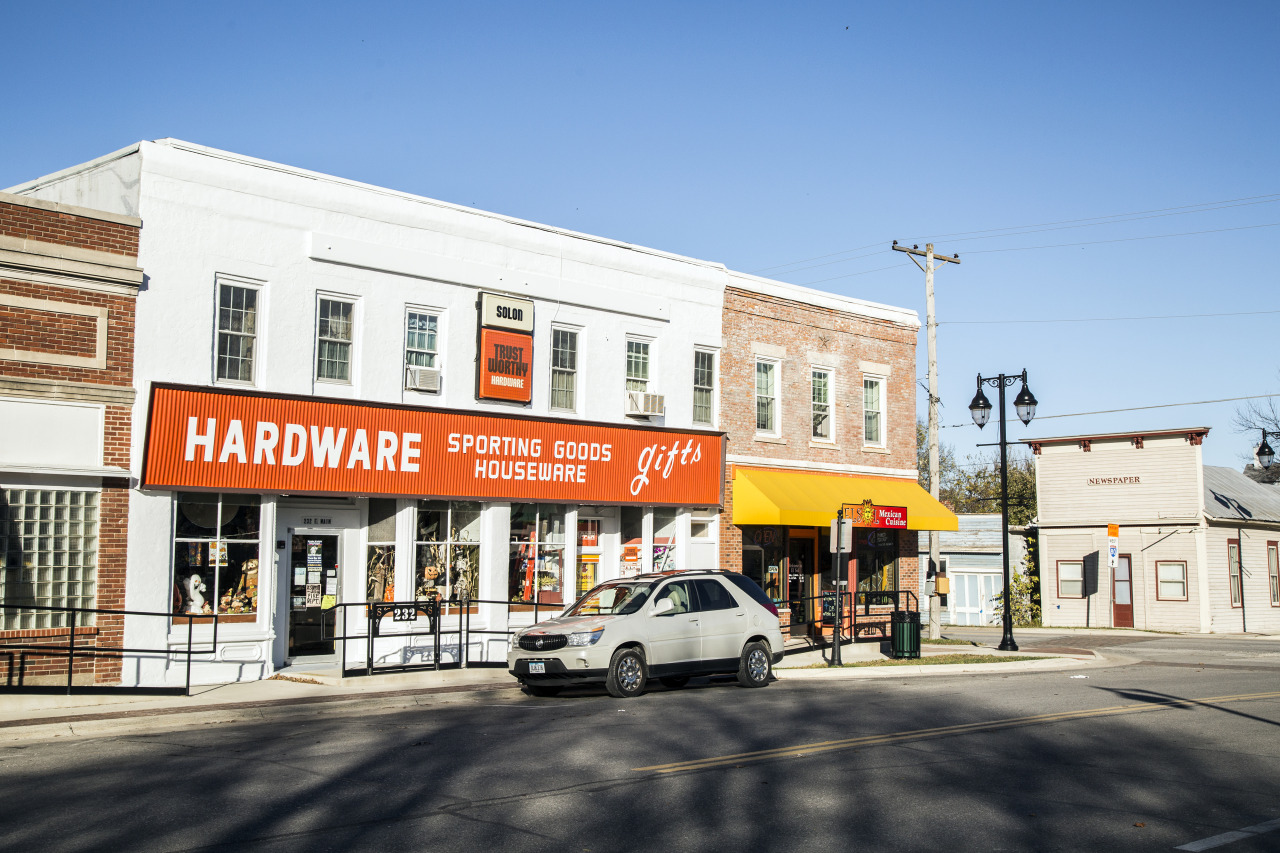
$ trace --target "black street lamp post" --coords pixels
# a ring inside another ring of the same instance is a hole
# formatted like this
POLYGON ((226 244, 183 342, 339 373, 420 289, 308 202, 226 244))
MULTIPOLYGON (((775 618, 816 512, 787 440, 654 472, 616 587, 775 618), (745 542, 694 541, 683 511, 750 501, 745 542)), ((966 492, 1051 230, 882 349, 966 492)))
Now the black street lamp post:
POLYGON ((1003 576, 1003 636, 998 650, 1017 651, 1018 647, 1013 637, 1011 607, 1010 574, 1008 547, 1008 501, 1007 448, 1005 424, 1005 389, 1020 379, 1023 386, 1014 401, 1015 410, 1020 420, 1026 425, 1033 419, 1037 403, 1027 386, 1027 374, 1025 368, 1020 375, 1000 375, 985 378, 979 374, 977 378, 977 392, 969 408, 974 422, 981 430, 989 420, 993 407, 982 392, 983 383, 999 388, 999 434, 1001 489, 1003 576))

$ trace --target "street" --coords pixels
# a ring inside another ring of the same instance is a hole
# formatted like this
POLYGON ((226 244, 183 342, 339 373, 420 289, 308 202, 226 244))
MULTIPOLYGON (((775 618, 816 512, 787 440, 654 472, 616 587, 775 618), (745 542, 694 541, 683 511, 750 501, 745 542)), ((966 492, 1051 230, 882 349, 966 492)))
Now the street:
MULTIPOLYGON (((1236 853, 1280 849, 1280 832, 1256 828, 1280 816, 1280 641, 1254 638, 1130 635, 1019 636, 1023 650, 1064 647, 1106 649, 1131 663, 1066 671, 851 680, 781 680, 760 691, 740 688, 732 680, 700 681, 675 691, 655 687, 639 700, 614 701, 601 690, 570 691, 552 700, 506 690, 440 695, 420 709, 363 715, 347 711, 303 720, 12 745, 0 749, 0 851, 499 851, 1086 850, 1168 850, 1250 827, 1239 839, 1202 848, 1236 853)), ((947 634, 998 640, 990 630, 947 634)))

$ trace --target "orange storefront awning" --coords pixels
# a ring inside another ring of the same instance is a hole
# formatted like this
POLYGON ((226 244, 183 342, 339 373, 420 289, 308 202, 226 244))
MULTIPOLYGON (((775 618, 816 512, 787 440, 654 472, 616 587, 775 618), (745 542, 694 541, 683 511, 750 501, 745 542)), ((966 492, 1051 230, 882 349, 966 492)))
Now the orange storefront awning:
POLYGON ((954 531, 958 529, 958 517, 930 495, 914 481, 861 476, 735 467, 733 486, 733 523, 739 525, 780 525, 828 528, 842 505, 859 504, 868 499, 876 506, 907 507, 907 530, 954 531))

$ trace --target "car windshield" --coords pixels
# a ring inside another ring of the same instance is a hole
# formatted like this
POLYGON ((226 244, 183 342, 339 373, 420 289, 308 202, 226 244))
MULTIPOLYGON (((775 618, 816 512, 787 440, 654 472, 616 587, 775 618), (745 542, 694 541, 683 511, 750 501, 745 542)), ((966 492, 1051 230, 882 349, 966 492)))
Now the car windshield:
POLYGON ((582 597, 562 615, 566 617, 609 614, 628 614, 636 612, 649 597, 652 581, 615 581, 598 586, 582 597))

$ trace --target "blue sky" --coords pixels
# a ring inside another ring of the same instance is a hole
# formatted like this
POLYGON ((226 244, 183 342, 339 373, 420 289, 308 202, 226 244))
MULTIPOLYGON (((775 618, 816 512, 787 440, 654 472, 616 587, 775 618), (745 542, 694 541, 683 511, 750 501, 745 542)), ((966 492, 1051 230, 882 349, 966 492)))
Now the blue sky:
POLYGON ((996 433, 971 426, 967 410, 976 374, 1029 372, 1041 419, 1009 428, 1013 439, 1116 430, 1211 426, 1205 461, 1238 468, 1258 437, 1232 429, 1236 402, 1072 417, 1076 413, 1280 393, 1280 286, 1280 3, 869 3, 52 3, 16 5, 6 11, 6 133, 0 135, 0 186, 10 186, 142 140, 167 136, 691 256, 852 296, 924 310, 923 275, 888 243, 934 243, 965 261, 937 274, 942 424, 961 457, 996 433))

